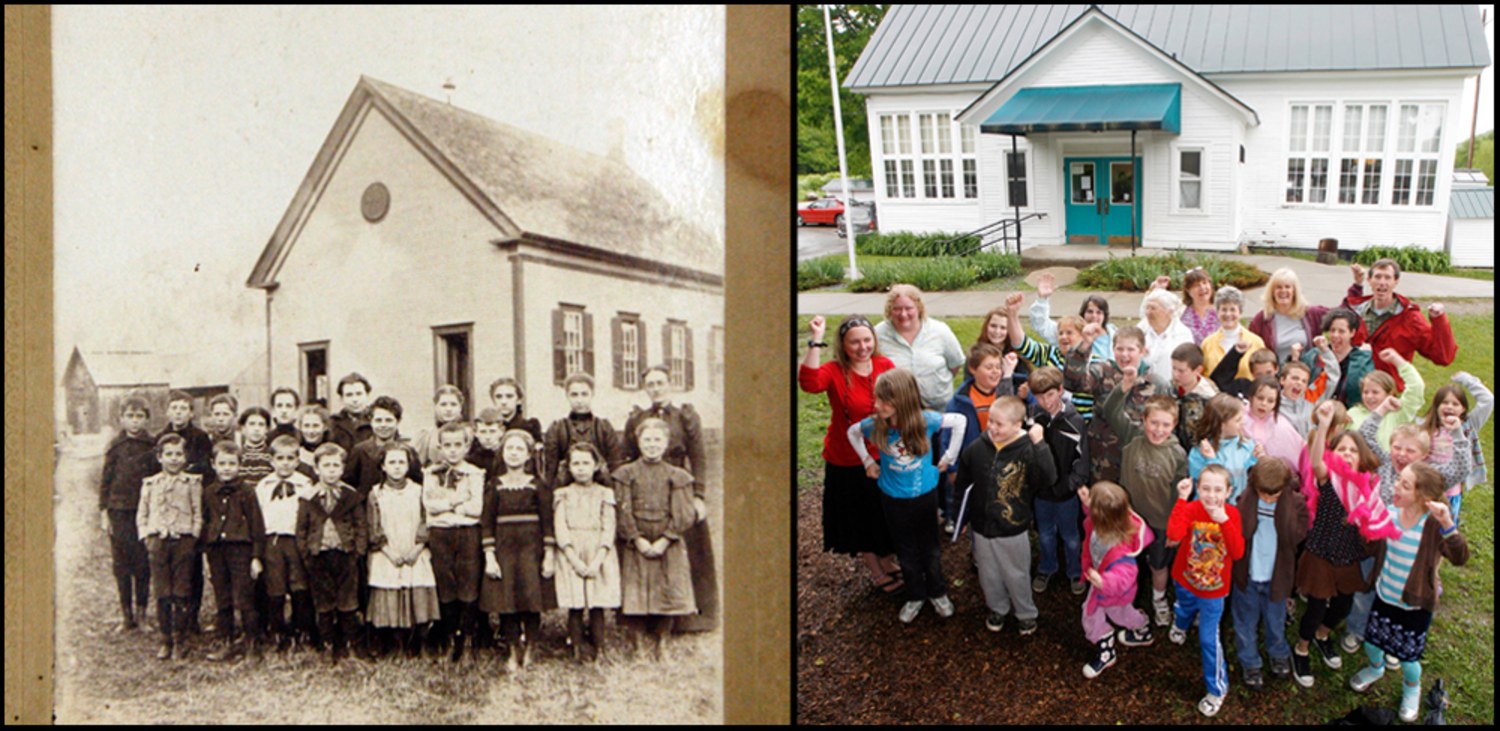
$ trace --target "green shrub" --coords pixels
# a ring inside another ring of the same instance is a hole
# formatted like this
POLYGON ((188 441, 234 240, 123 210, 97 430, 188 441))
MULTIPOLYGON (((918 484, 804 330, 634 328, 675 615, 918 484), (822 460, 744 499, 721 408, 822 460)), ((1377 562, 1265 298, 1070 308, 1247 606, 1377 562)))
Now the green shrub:
POLYGON ((889 234, 875 233, 860 234, 856 238, 856 251, 861 254, 888 256, 933 257, 965 254, 979 246, 979 237, 972 236, 950 241, 960 234, 939 232, 919 234, 903 232, 889 234))
POLYGON ((1395 259, 1403 272, 1415 272, 1441 274, 1450 272, 1452 268, 1448 252, 1429 250, 1416 246, 1409 245, 1404 247, 1368 247, 1358 252, 1355 257, 1356 262, 1367 267, 1382 258, 1395 259))
POLYGON ((797 286, 800 291, 841 283, 844 278, 844 272, 847 258, 840 255, 831 255, 804 261, 798 263, 797 274, 797 286))
POLYGON ((951 291, 964 289, 976 283, 1017 274, 1022 270, 1018 256, 987 253, 981 253, 965 257, 935 257, 893 261, 879 261, 862 266, 862 278, 850 283, 850 289, 859 292, 883 291, 893 284, 902 283, 911 284, 925 291, 951 291))
POLYGON ((967 257, 976 272, 976 280, 982 282, 1016 275, 1021 272, 1021 262, 1019 256, 1012 254, 1001 254, 990 252, 978 252, 967 257))
POLYGON ((1170 289, 1181 290, 1185 273, 1195 267, 1203 267, 1212 279, 1215 287, 1232 285, 1243 290, 1264 285, 1270 276, 1250 264, 1209 255, 1187 255, 1181 252, 1158 256, 1113 257, 1081 271, 1077 281, 1081 288, 1132 291, 1145 291, 1159 275, 1168 275, 1171 280, 1170 289))

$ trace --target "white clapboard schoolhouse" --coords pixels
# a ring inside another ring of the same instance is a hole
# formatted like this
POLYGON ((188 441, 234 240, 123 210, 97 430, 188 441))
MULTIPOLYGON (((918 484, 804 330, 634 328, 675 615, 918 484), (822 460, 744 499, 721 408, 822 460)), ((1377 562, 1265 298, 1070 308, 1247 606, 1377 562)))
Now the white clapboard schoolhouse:
POLYGON ((1311 248, 1324 238, 1337 238, 1341 249, 1414 244, 1438 250, 1446 238, 1454 145, 1467 135, 1469 116, 1462 104, 1464 84, 1490 63, 1477 7, 1470 5, 1437 6, 1226 5, 916 5, 891 7, 843 84, 866 97, 880 226, 886 231, 968 231, 1008 218, 1022 218, 1022 245, 1129 243, 1132 232, 1145 247, 1220 249, 1256 244, 1311 248))
POLYGON ((265 291, 270 383, 296 386, 306 400, 322 398, 335 410, 342 406, 334 392, 341 377, 354 370, 371 380, 373 393, 394 395, 404 406, 403 433, 409 436, 433 424, 432 396, 437 385, 452 383, 465 392, 467 417, 490 405, 488 385, 498 377, 515 377, 525 388, 525 411, 545 424, 570 410, 559 384, 571 371, 588 371, 596 381, 595 412, 621 426, 632 405, 651 403, 640 387, 641 370, 652 363, 670 365, 675 401, 691 403, 716 424, 723 392, 723 255, 713 235, 676 215, 658 192, 625 165, 379 81, 361 77, 251 273, 247 286, 265 291))

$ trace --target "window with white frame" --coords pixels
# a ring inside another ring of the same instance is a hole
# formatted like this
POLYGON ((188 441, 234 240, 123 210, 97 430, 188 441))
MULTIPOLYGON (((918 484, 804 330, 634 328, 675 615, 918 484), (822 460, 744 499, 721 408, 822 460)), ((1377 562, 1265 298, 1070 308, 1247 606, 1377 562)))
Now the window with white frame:
POLYGON ((693 387, 693 368, 691 332, 684 321, 669 319, 663 331, 663 346, 669 373, 670 383, 675 390, 690 391, 693 387))
POLYGON ((963 198, 968 199, 977 199, 978 191, 976 129, 972 126, 964 125, 961 129, 961 145, 960 149, 963 180, 963 198))
POLYGON ((1397 135, 1392 185, 1392 205, 1406 205, 1431 206, 1434 202, 1445 106, 1438 104, 1402 103, 1397 112, 1397 135))
POLYGON ((558 308, 552 311, 554 384, 560 385, 567 376, 575 372, 594 373, 594 352, 592 316, 581 305, 560 303, 558 308))
POLYGON ((887 198, 906 198, 924 200, 978 199, 977 145, 975 128, 956 125, 951 112, 923 111, 921 112, 878 114, 881 160, 879 166, 884 175, 884 193, 887 198))
POLYGON ((637 313, 619 312, 617 317, 613 318, 611 324, 613 343, 614 387, 624 390, 636 390, 640 388, 640 374, 646 365, 644 324, 637 313))
POLYGON ((1285 203, 1325 203, 1327 198, 1333 104, 1299 104, 1291 106, 1290 115, 1286 192, 1285 203))
POLYGON ((1340 144, 1338 203, 1344 205, 1373 205, 1379 202, 1384 144, 1387 105, 1382 104, 1345 103, 1343 107, 1343 120, 1340 144))
POLYGON ((1182 211, 1202 211, 1202 180, 1203 150, 1199 148, 1185 148, 1178 148, 1178 209, 1182 211))

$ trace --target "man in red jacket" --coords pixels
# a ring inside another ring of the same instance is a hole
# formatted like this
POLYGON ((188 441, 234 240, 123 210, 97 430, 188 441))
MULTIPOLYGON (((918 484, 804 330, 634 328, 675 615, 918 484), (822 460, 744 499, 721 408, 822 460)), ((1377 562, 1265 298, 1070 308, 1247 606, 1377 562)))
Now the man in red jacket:
MULTIPOLYGON (((1361 315, 1362 322, 1351 341, 1357 346, 1368 343, 1376 354, 1385 348, 1392 348, 1410 362, 1415 351, 1438 365, 1450 365, 1456 356, 1457 346, 1452 329, 1441 302, 1429 305, 1427 318, 1423 318, 1419 305, 1394 291, 1400 276, 1400 266, 1391 258, 1377 260, 1368 270, 1371 295, 1361 295, 1366 270, 1358 264, 1350 265, 1355 280, 1342 304, 1361 315)), ((1374 366, 1394 376, 1398 392, 1404 388, 1404 383, 1391 364, 1378 359, 1374 366)))

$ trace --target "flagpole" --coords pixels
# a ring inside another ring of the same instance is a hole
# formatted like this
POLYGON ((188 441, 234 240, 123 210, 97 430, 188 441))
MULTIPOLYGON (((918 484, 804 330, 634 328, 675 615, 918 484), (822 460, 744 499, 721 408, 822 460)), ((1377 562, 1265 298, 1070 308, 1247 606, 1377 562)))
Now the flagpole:
POLYGON ((838 82, 837 78, 829 9, 826 3, 823 8, 830 72, 831 90, 833 101, 837 146, 839 161, 846 237, 849 259, 847 278, 851 281, 859 279, 860 275, 855 262, 855 236, 852 223, 852 202, 849 192, 849 184, 843 136, 838 82))

